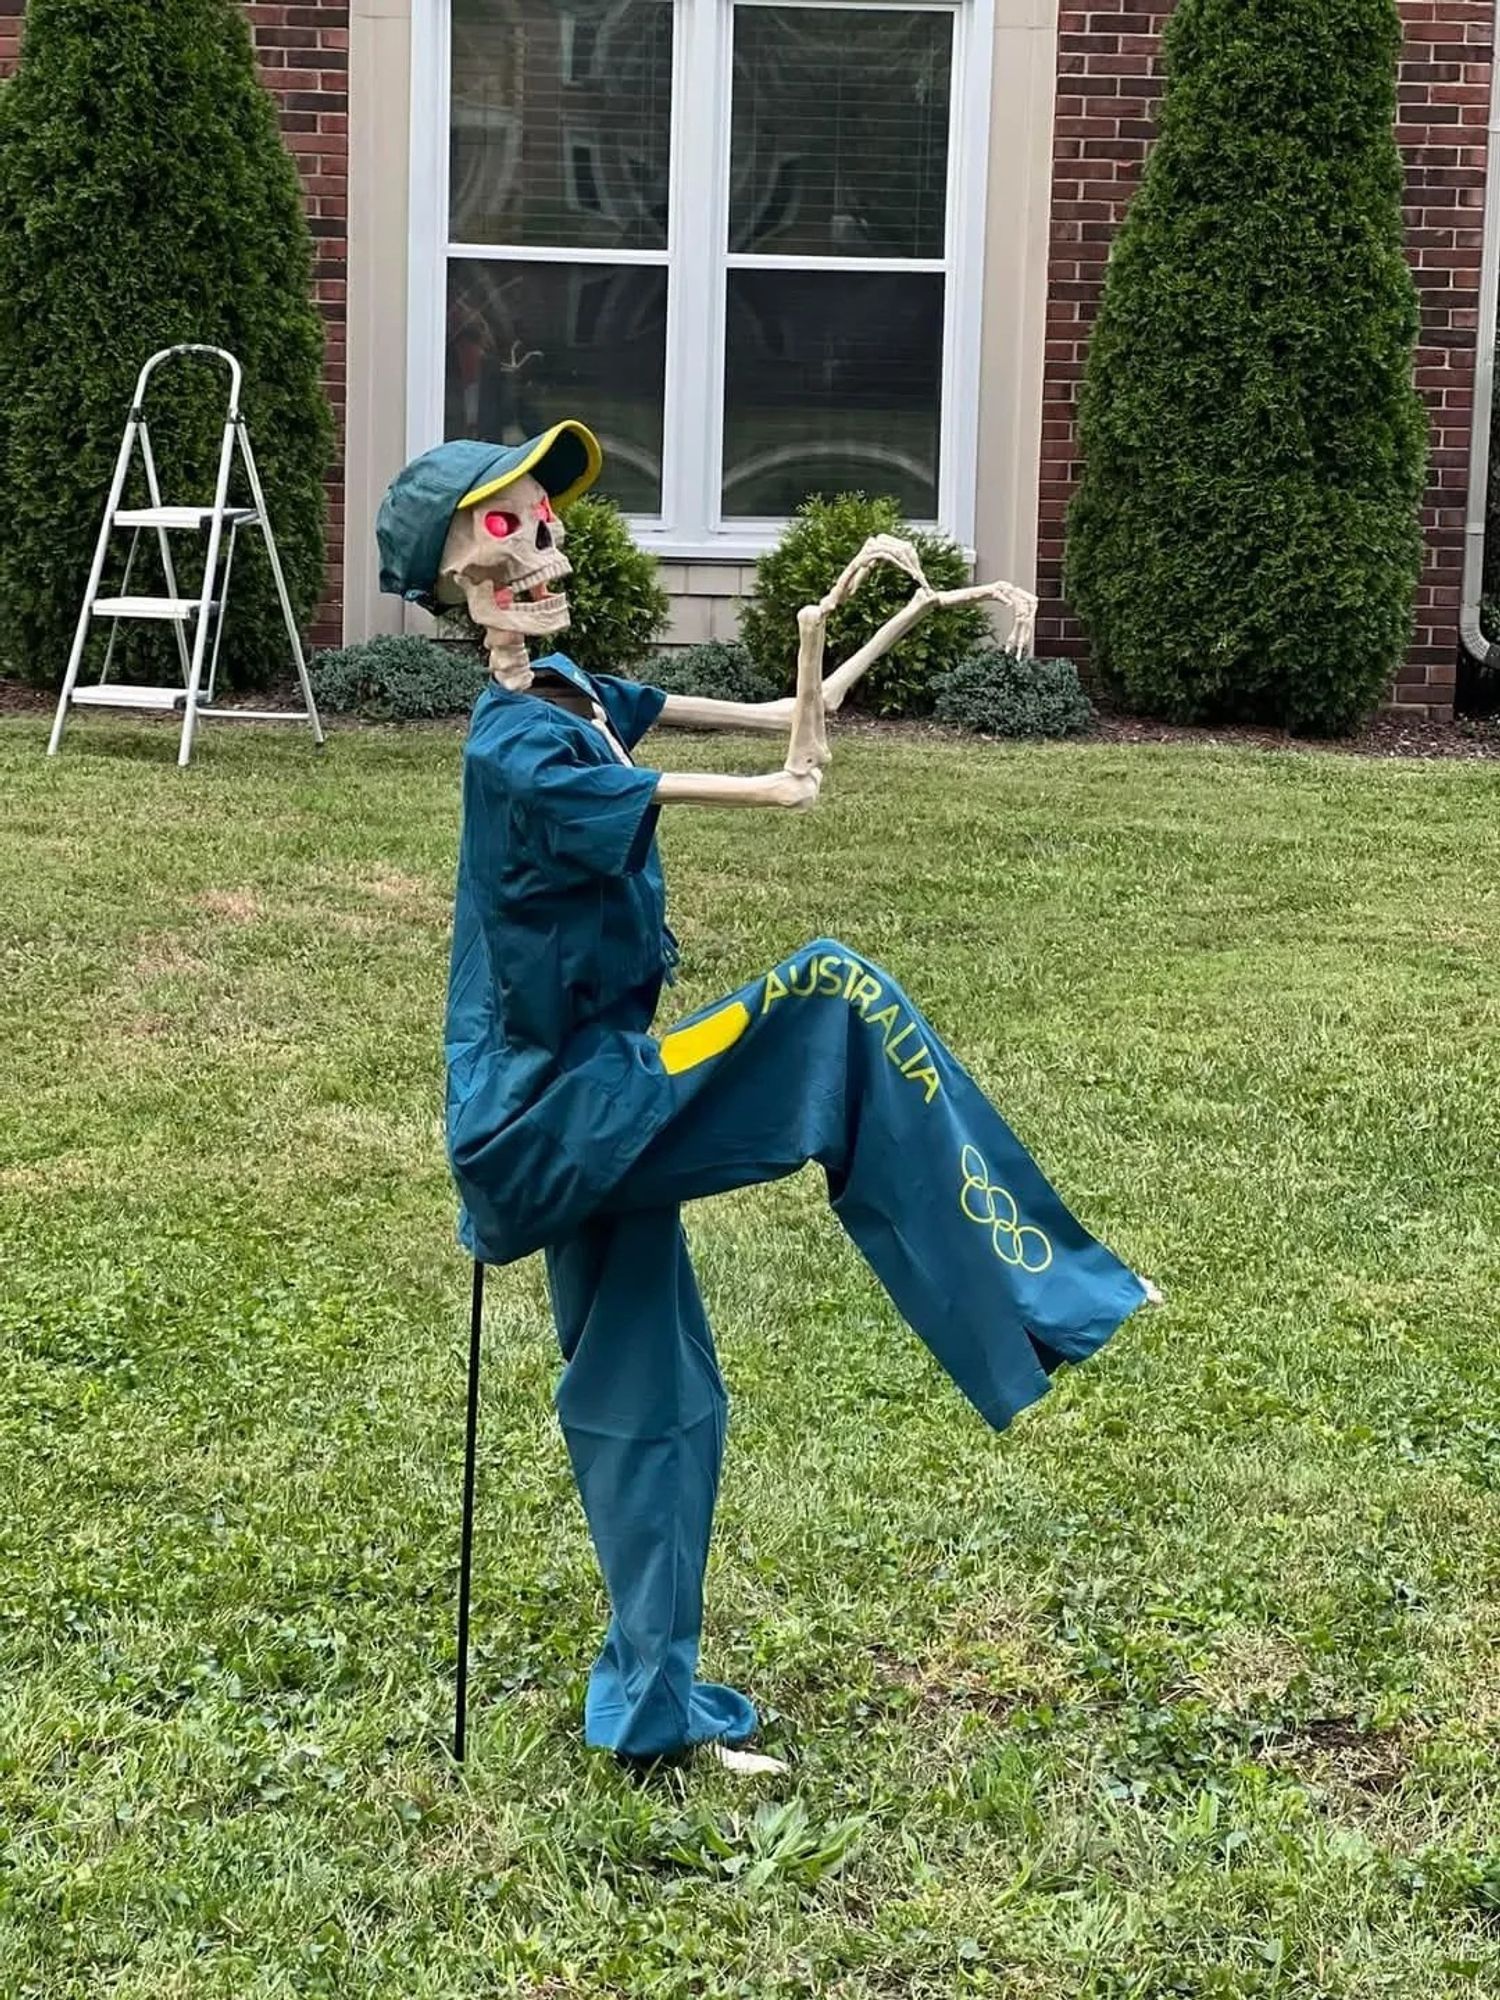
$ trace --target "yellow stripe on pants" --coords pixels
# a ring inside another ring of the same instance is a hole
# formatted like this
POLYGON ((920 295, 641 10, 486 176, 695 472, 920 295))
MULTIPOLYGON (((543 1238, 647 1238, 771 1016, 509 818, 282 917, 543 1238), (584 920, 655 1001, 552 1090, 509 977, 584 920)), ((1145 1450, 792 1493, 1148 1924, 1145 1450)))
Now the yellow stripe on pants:
POLYGON ((735 1001, 697 1022, 668 1033, 661 1041, 660 1050, 663 1066, 669 1075, 681 1074, 726 1051, 740 1039, 750 1024, 751 1015, 743 1003, 735 1001))

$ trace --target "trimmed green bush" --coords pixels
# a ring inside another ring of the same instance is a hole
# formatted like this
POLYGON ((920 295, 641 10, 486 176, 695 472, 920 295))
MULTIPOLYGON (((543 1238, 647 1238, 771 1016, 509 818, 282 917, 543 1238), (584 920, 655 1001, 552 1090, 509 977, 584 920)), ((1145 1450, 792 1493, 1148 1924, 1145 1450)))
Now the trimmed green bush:
POLYGON ((980 734, 1001 737, 1059 737, 1088 730, 1094 721, 1094 707, 1081 687, 1076 667, 1071 660, 1021 657, 995 646, 973 651, 959 666, 936 679, 936 720, 980 734))
POLYGON ((1422 549, 1417 515, 1424 481, 1425 419, 1412 382, 1418 301, 1403 254, 1401 164, 1393 132, 1400 30, 1395 0, 1181 0, 1163 36, 1167 80, 1159 138, 1112 254, 1079 410, 1084 473, 1070 513, 1066 590, 1090 632, 1101 679, 1135 708, 1177 721, 1239 719, 1326 733, 1351 728, 1385 693, 1408 645, 1422 549))
MULTIPOLYGON (((829 499, 815 497, 802 504, 779 544, 758 564, 755 596, 743 614, 742 637, 757 667, 781 693, 795 689, 799 610, 821 599, 867 538, 878 533, 899 534, 916 546, 930 582, 937 588, 957 588, 971 580, 961 549, 949 539, 908 529, 895 499, 851 494, 829 499)), ((983 640, 989 627, 982 607, 961 607, 930 614, 869 672, 850 697, 850 706, 890 716, 927 714, 932 710, 934 678, 954 667, 983 640)), ((858 591, 829 620, 826 663, 829 670, 847 658, 910 599, 912 582, 900 571, 884 565, 868 575, 858 591)))
POLYGON ((774 681, 756 666, 746 646, 735 643, 709 642, 658 656, 647 663, 638 677, 644 682, 672 693, 743 702, 759 702, 776 699, 779 691, 774 681))
POLYGON ((414 635, 389 635, 314 656, 310 671, 318 706, 331 713, 356 713, 368 720, 387 722, 432 719, 467 712, 487 682, 488 670, 485 654, 463 645, 441 643, 414 635))
MULTIPOLYGON (((184 341, 227 347, 245 366, 244 406, 296 612, 305 622, 322 592, 326 474, 332 457, 332 421, 322 384, 323 328, 311 296, 312 252, 296 170, 281 141, 273 103, 256 78, 249 30, 236 0, 30 0, 20 73, 0 93, 0 617, 11 668, 45 684, 62 676, 136 376, 153 351, 184 341)), ((222 365, 190 359, 167 364, 152 386, 148 410, 166 500, 206 504, 212 498, 229 384, 222 365)), ((229 683, 248 684, 285 669, 287 642, 259 535, 241 537, 222 667, 229 683)), ((203 546, 197 538, 174 537, 180 587, 198 590, 203 546)), ((130 633, 129 662, 173 660, 169 637, 130 633)), ((156 556, 143 542, 132 589, 162 590, 156 556)), ((125 537, 112 574, 117 589, 125 537)))
POLYGON ((575 573, 565 584, 571 612, 570 630, 564 637, 535 644, 532 652, 542 654, 562 650, 588 672, 630 674, 646 659, 666 628, 670 602, 661 586, 655 559, 636 545, 620 512, 610 500, 586 496, 565 509, 566 551, 575 573))

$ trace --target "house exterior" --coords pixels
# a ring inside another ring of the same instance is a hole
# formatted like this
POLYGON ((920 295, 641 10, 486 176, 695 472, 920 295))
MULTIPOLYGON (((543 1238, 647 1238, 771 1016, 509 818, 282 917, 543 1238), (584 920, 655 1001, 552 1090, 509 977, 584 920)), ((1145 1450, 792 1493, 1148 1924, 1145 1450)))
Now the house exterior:
MULTIPOLYGON (((1086 650, 1061 594, 1064 515, 1078 471, 1073 408, 1107 255, 1152 139, 1160 32, 1171 6, 1132 0, 544 0, 245 0, 263 72, 304 177, 342 452, 331 482, 329 593, 314 635, 323 644, 397 628, 410 613, 378 593, 371 524, 386 483, 405 460, 447 434, 521 438, 561 413, 582 415, 605 441, 611 490, 665 567, 679 641, 731 636, 754 561, 804 492, 844 487, 897 492, 912 519, 934 521, 974 551, 979 571, 1037 588, 1040 652, 1086 650)), ((1397 136, 1406 162, 1408 247, 1423 305, 1418 381, 1430 412, 1432 452, 1417 630, 1394 700, 1437 716, 1452 711, 1476 358, 1495 0, 1400 0, 1406 35, 1397 136)), ((0 73, 18 58, 25 0, 0 0, 0 73)))

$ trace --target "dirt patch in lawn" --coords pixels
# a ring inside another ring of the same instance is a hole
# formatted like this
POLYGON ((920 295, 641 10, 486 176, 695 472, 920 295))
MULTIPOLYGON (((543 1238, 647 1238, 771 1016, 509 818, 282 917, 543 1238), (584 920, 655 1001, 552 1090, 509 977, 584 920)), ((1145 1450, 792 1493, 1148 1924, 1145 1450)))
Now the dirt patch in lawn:
POLYGON ((1349 1799, 1378 1799, 1400 1788, 1411 1768, 1415 1743, 1398 1732, 1363 1731, 1352 1718, 1329 1717, 1309 1719, 1288 1738, 1262 1751, 1261 1760, 1269 1767, 1349 1799))
POLYGON ((234 924, 246 924, 258 921, 263 913, 260 897, 253 891, 246 889, 210 889, 202 892, 193 899, 199 907, 215 919, 234 924))

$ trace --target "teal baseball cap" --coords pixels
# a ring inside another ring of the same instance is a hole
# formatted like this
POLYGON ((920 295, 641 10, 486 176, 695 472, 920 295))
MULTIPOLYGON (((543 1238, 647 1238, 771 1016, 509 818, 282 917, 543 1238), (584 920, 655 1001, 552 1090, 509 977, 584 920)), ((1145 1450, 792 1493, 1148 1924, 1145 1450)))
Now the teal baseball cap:
POLYGON ((603 454, 597 439, 582 423, 567 419, 524 443, 508 447, 471 439, 453 440, 433 448, 408 464, 390 485, 377 516, 376 533, 380 557, 380 590, 419 603, 430 602, 454 513, 485 500, 528 473, 539 481, 554 502, 563 506, 595 483, 603 466, 603 454))

